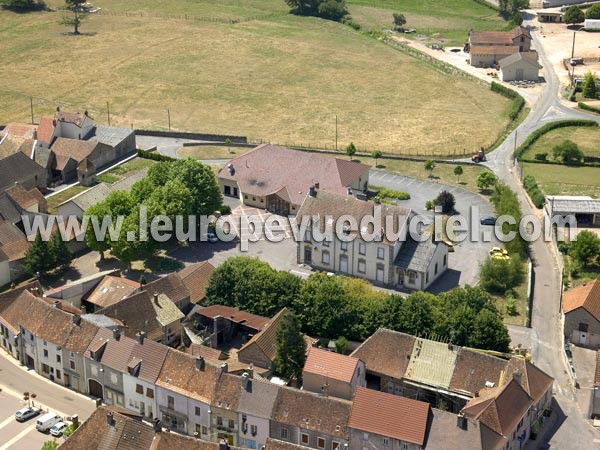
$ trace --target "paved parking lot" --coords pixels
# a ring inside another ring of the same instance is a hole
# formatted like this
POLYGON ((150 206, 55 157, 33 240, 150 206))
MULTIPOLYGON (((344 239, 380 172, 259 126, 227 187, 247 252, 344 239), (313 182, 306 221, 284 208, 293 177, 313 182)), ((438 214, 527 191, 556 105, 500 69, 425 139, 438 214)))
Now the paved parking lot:
MULTIPOLYGON (((0 450, 39 450, 42 446, 44 442, 55 439, 51 435, 38 432, 35 427, 37 418, 32 418, 25 422, 20 423, 15 420, 14 415, 16 411, 26 406, 26 402, 21 398, 4 390, 0 394, 0 405, 2 405, 0 412, 0 450)), ((63 438, 57 438, 57 442, 62 442, 63 438)))
POLYGON ((268 233, 271 233, 273 237, 277 238, 286 239, 293 237, 290 222, 287 217, 273 214, 261 209, 240 205, 232 211, 231 215, 227 216, 228 220, 234 227, 234 232, 239 238, 241 234, 247 235, 249 240, 256 241, 267 239, 268 233), (268 220, 268 231, 266 231, 265 224, 268 220), (263 232, 255 227, 263 227, 263 232), (253 218, 251 222, 249 216, 253 218))

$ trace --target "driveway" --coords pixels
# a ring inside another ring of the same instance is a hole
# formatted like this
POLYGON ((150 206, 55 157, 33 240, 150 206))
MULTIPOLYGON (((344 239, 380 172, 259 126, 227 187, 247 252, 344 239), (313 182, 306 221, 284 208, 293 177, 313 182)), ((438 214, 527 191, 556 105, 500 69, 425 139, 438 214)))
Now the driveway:
MULTIPOLYGON (((471 224, 471 213, 478 216, 474 218, 479 224, 479 218, 483 216, 495 216, 493 205, 479 195, 464 189, 424 180, 373 170, 370 173, 370 185, 379 186, 407 192, 411 195, 411 199, 406 201, 400 201, 399 205, 411 208, 415 213, 432 217, 432 213, 424 208, 426 201, 436 198, 441 191, 446 190, 454 195, 456 202, 455 207, 457 214, 465 216, 471 224), (478 208, 478 212, 474 208, 478 208)), ((435 293, 443 292, 457 286, 473 285, 478 282, 480 267, 488 256, 490 247, 502 246, 491 232, 493 227, 481 227, 478 238, 472 240, 468 237, 460 243, 455 246, 455 252, 450 252, 447 272, 434 283, 429 290, 435 293), (489 242, 484 242, 483 233, 491 234, 489 242)))

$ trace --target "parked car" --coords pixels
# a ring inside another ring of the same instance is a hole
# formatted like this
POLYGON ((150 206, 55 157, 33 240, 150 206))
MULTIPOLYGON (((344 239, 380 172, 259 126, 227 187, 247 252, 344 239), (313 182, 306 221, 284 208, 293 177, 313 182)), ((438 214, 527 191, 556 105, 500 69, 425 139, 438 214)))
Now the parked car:
POLYGON ((481 226, 482 225, 495 225, 496 219, 493 217, 489 216, 485 216, 480 219, 481 226))
POLYGON ((36 423, 36 429, 42 433, 46 433, 56 424, 61 421, 62 421, 61 417, 53 413, 47 413, 38 419, 36 423))
POLYGON ((15 413, 15 419, 20 422, 23 422, 40 414, 41 410, 39 408, 33 407, 26 407, 19 410, 15 413))
POLYGON ((66 421, 60 421, 50 428, 50 434, 56 437, 60 437, 69 426, 72 425, 72 422, 66 421))

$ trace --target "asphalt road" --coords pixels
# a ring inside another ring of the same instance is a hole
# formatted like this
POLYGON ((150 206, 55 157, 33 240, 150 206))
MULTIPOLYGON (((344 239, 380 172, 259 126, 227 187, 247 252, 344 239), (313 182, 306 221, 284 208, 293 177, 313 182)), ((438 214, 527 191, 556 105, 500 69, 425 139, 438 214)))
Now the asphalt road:
MULTIPOLYGON (((549 448, 563 450, 600 448, 600 433, 591 427, 584 412, 579 407, 566 368, 562 354, 562 328, 560 320, 561 276, 554 254, 549 244, 539 240, 532 243, 530 247, 536 278, 532 316, 532 330, 523 330, 529 341, 535 343, 533 347, 533 359, 536 364, 555 378, 554 391, 560 415, 564 414, 564 422, 555 422, 549 441, 549 448)), ((486 165, 490 168, 517 193, 524 214, 534 214, 521 184, 516 178, 511 157, 514 151, 516 134, 516 144, 520 145, 526 137, 549 121, 571 118, 590 119, 600 122, 600 117, 569 108, 563 104, 560 98, 560 83, 557 76, 548 60, 543 46, 535 31, 531 33, 543 67, 546 84, 543 94, 519 128, 495 151, 489 155, 486 165)))

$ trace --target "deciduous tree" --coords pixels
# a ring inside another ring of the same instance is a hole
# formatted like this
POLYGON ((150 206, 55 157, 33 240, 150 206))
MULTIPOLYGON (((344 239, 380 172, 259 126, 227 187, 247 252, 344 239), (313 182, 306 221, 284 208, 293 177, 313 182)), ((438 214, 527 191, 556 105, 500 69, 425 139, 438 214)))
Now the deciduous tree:
POLYGON ((394 29, 397 30, 403 30, 404 26, 407 22, 405 17, 404 14, 398 13, 393 13, 393 19, 394 29))
POLYGON ((357 150, 354 144, 352 142, 346 146, 346 153, 349 157, 351 161, 352 159, 356 153, 357 150))
POLYGON ((463 169, 462 166, 459 165, 455 167, 453 173, 454 171, 454 174, 457 178, 457 182, 460 182, 460 177, 461 177, 463 173, 463 169))
POLYGON ((564 22, 568 24, 577 24, 585 22, 585 13, 581 10, 579 6, 574 5, 569 7, 566 11, 564 15, 564 22))
POLYGON ((377 169, 378 165, 378 159, 382 157, 382 151, 378 150, 373 150, 371 154, 371 157, 375 159, 375 166, 377 169))
POLYGON ((436 165, 436 163, 432 160, 428 160, 424 162, 424 167, 429 173, 429 177, 430 179, 433 175, 433 170, 435 169, 436 165))
POLYGON ((573 242, 569 250, 569 255, 575 259, 577 263, 584 267, 599 266, 600 264, 600 238, 593 233, 587 230, 584 230, 578 233, 576 241, 573 242))
POLYGON ((301 331, 300 322, 293 312, 287 311, 284 315, 276 332, 275 343, 276 356, 273 365, 274 373, 289 381, 296 379, 298 386, 302 386, 302 373, 306 358, 307 344, 301 331))
POLYGON ((596 99, 598 94, 596 82, 596 74, 589 71, 585 75, 585 76, 582 88, 582 93, 585 98, 596 99))
POLYGON ((453 194, 445 190, 440 192, 436 200, 436 205, 440 205, 442 209, 442 213, 446 214, 452 212, 454 209, 455 203, 455 199, 453 194))
POLYGON ((476 182, 477 187, 483 190, 489 189, 491 187, 496 183, 497 179, 493 172, 487 170, 483 170, 477 177, 476 182))

